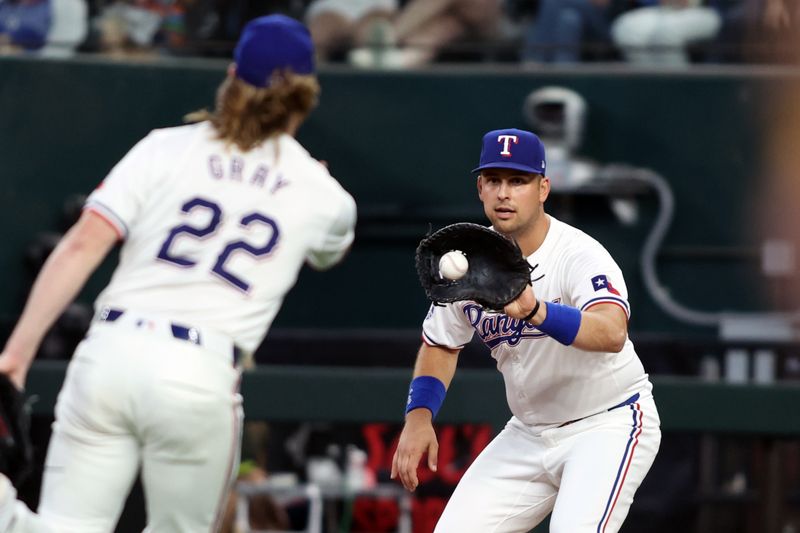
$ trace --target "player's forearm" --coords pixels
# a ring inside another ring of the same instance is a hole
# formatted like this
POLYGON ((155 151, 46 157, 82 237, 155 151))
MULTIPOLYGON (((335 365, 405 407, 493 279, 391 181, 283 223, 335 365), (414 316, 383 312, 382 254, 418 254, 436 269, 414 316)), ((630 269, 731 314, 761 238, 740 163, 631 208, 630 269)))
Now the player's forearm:
POLYGON ((423 343, 419 351, 415 365, 414 372, 414 377, 425 376, 431 376, 439 379, 448 389, 456 370, 458 357, 458 351, 435 346, 431 346, 423 343))
POLYGON ((19 321, 7 342, 5 352, 17 358, 21 364, 28 365, 34 356, 43 337, 70 302, 74 299, 89 277, 108 252, 111 246, 91 239, 84 229, 76 225, 62 240, 53 251, 37 277, 19 321))
POLYGON ((414 370, 414 377, 410 384, 406 407, 406 424, 430 424, 443 404, 447 390, 455 372, 459 350, 455 350, 429 345, 423 343, 418 354, 414 370), (416 412, 425 410, 428 414, 416 412))

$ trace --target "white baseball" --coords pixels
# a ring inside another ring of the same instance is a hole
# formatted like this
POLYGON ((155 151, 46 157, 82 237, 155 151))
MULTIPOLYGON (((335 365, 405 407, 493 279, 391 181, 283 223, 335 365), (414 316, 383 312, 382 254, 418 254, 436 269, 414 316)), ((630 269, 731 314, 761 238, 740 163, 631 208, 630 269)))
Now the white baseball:
POLYGON ((451 280, 457 280, 463 277, 466 273, 469 267, 468 259, 461 251, 456 250, 445 253, 440 259, 439 264, 439 272, 442 277, 451 280))

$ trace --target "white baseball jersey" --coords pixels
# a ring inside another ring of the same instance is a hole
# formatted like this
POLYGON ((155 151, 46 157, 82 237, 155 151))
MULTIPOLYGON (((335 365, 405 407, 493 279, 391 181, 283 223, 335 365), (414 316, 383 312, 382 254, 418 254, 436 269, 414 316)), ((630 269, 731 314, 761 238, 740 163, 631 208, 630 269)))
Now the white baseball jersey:
POLYGON ((211 124, 203 123, 154 131, 137 144, 116 166, 104 181, 90 196, 85 206, 106 218, 126 241, 112 279, 95 304, 175 318, 192 326, 215 330, 231 337, 243 350, 252 351, 260 344, 304 261, 321 268, 339 261, 350 245, 354 236, 355 204, 351 197, 297 141, 286 133, 245 153, 215 138, 211 124))
MULTIPOLYGON (((503 374, 509 407, 516 418, 529 425, 555 425, 605 411, 636 394, 649 395, 652 387, 629 338, 620 353, 591 353, 560 344, 530 324, 501 314, 488 312, 474 302, 458 302, 441 307, 432 305, 423 325, 423 340, 429 344, 461 349, 476 333, 490 349, 499 371, 503 374)), ((559 303, 585 310, 598 303, 610 303, 620 306, 630 318, 626 286, 620 269, 602 245, 581 231, 550 216, 550 227, 542 245, 526 259, 534 268, 531 276, 534 293, 539 300, 559 303)))

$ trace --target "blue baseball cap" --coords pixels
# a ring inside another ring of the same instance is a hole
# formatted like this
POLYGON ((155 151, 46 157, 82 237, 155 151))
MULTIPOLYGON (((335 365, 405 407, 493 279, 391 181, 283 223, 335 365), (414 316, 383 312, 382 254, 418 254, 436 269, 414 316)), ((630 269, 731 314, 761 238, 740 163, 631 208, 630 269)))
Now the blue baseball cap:
POLYGON ((479 164, 472 172, 477 172, 490 168, 508 168, 536 174, 544 174, 546 165, 545 158, 545 148, 539 137, 528 131, 510 128, 490 131, 484 135, 482 145, 479 164))
POLYGON ((303 24, 292 18, 282 15, 270 15, 257 18, 249 22, 243 30, 234 52, 234 59, 236 63, 236 76, 246 82, 257 87, 266 87, 273 72, 278 69, 289 69, 296 74, 306 75, 314 73, 314 48, 309 31, 303 24))

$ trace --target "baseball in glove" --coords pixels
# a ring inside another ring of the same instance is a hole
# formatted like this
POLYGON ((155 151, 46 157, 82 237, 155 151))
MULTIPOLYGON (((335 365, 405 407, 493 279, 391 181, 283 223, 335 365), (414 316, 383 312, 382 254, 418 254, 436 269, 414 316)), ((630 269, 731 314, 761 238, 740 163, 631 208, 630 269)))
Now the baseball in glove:
POLYGON ((33 449, 30 436, 30 406, 24 395, 9 379, 7 375, 0 373, 0 471, 8 477, 15 486, 21 483, 33 469, 33 449))
POLYGON ((510 302, 517 298, 531 281, 531 267, 524 257, 516 242, 487 227, 471 223, 456 223, 440 229, 422 240, 416 249, 416 268, 421 284, 430 300, 437 305, 464 300, 473 300, 488 309, 501 310, 510 302), (468 268, 464 276, 454 280, 444 278, 438 269, 442 255, 455 250, 462 252, 468 260, 468 268))

